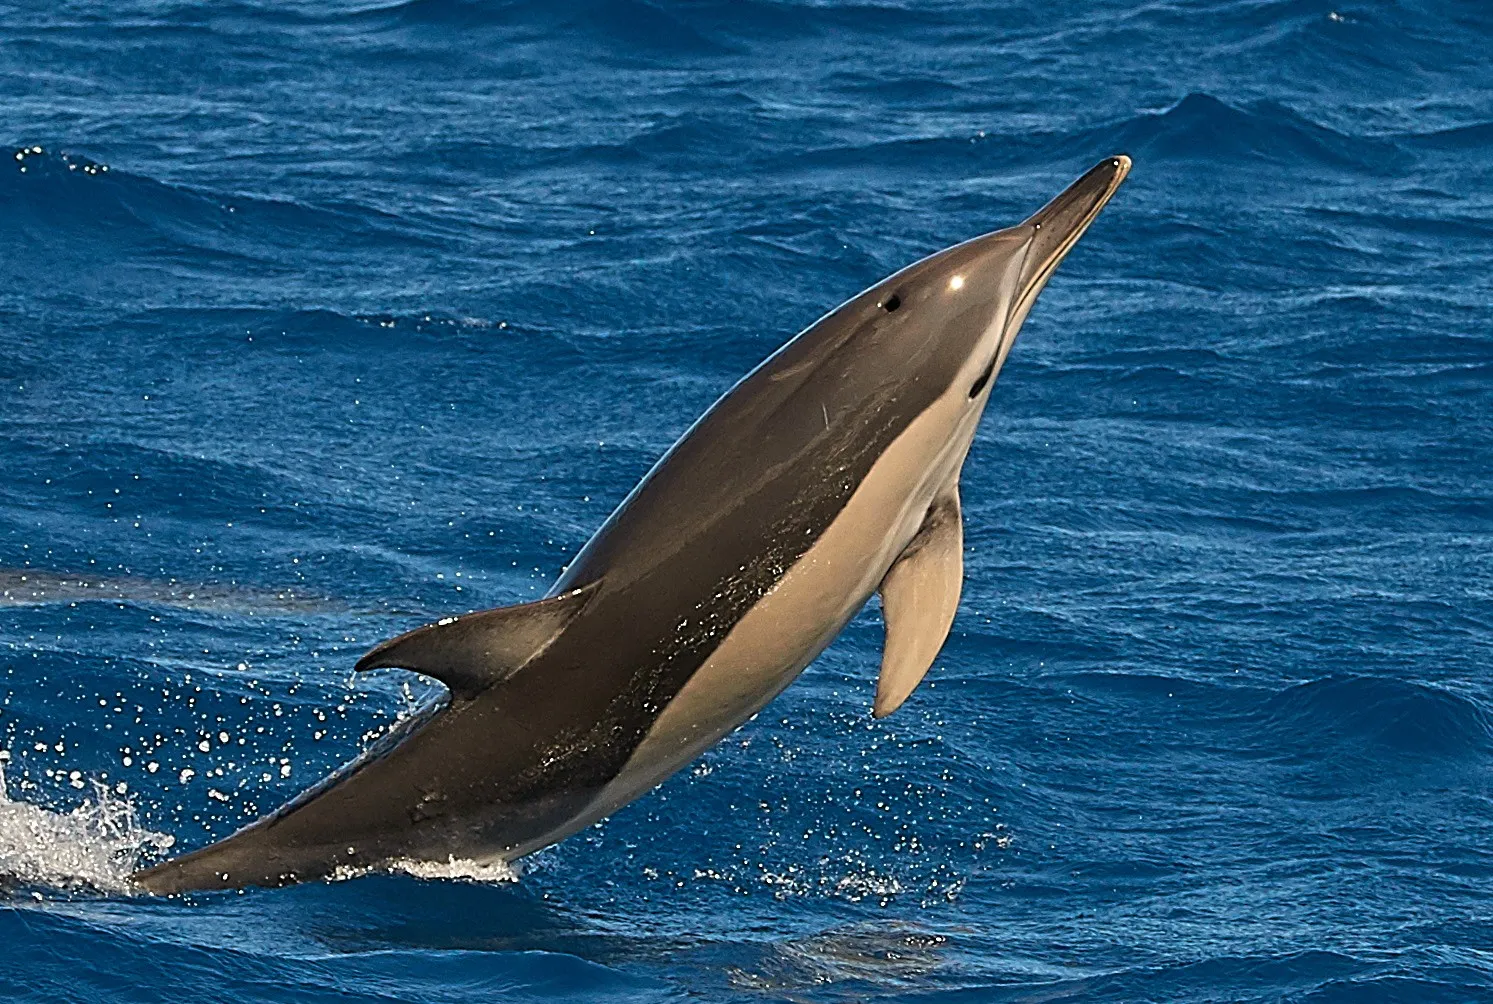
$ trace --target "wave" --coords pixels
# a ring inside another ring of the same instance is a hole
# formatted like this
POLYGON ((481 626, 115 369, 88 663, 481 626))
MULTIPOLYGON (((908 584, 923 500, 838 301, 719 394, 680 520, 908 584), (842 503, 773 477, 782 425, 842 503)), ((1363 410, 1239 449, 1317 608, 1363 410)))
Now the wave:
MULTIPOLYGON (((935 164, 935 170, 1046 168, 1100 158, 1121 151, 1131 154, 1151 172, 1172 164, 1183 166, 1196 179, 1199 164, 1212 164, 1220 168, 1256 165, 1291 171, 1336 170, 1392 177, 1406 168, 1411 156, 1390 139, 1339 132, 1282 103, 1267 100, 1235 105, 1204 92, 1191 92, 1170 106, 1095 125, 1083 125, 1064 130, 1003 128, 999 120, 978 134, 932 135, 826 147, 789 157, 802 166, 880 168, 935 164)), ((1238 176, 1218 176, 1232 184, 1238 176)))
POLYGON ((438 32, 437 41, 446 42, 449 30, 476 31, 492 30, 510 33, 519 42, 546 42, 561 48, 600 47, 612 57, 667 54, 678 55, 717 55, 732 51, 728 45, 705 35, 670 8, 641 0, 449 0, 406 0, 397 4, 360 10, 350 20, 371 31, 438 32))
POLYGON ((210 912, 214 923, 198 927, 188 917, 192 911, 172 910, 177 919, 165 938, 148 926, 123 923, 112 917, 38 909, 0 911, 0 935, 8 946, 3 972, 8 982, 24 985, 34 1000, 107 1001, 138 999, 336 1002, 340 1004, 384 1004, 392 999, 427 1002, 477 998, 522 1002, 555 1001, 581 1004, 686 999, 669 984, 592 962, 561 951, 538 949, 518 952, 403 949, 348 951, 324 944, 342 918, 324 916, 322 903, 306 909, 324 928, 312 934, 298 930, 297 918, 280 913, 245 916, 228 904, 210 912))
POLYGON ((894 920, 861 923, 760 947, 758 959, 741 961, 727 969, 727 980, 734 989, 757 993, 787 994, 796 999, 798 994, 831 985, 852 982, 883 987, 894 986, 904 991, 936 988, 935 974, 946 964, 946 955, 954 948, 950 937, 906 920, 894 920))
MULTIPOLYGON (((628 123, 625 128, 609 128, 604 136, 577 137, 574 142, 515 144, 499 140, 466 138, 435 143, 423 155, 444 166, 465 172, 482 171, 517 179, 579 169, 607 169, 635 175, 646 168, 688 171, 697 167, 703 157, 713 162, 762 162, 760 127, 752 119, 710 112, 654 112, 638 124, 628 123)), ((523 226, 544 215, 544 205, 525 205, 522 215, 506 221, 523 226)))
POLYGON ((417 226, 381 210, 346 202, 316 204, 195 188, 122 171, 82 155, 32 145, 16 149, 8 167, 0 166, 0 239, 26 252, 0 258, 0 279, 31 289, 76 284, 81 276, 99 277, 128 289, 137 297, 141 275, 165 272, 174 281, 208 278, 225 285, 256 277, 276 276, 305 265, 307 248, 336 248, 364 253, 393 246, 431 249, 446 246, 429 225, 417 226))
MULTIPOLYGON (((44 152, 33 146, 17 150, 16 171, 0 169, 0 238, 28 250, 0 262, 0 276, 15 286, 52 287, 72 275, 94 275, 123 289, 149 271, 171 278, 211 279, 222 298, 241 286, 262 288, 264 279, 346 260, 371 265, 383 257, 436 250, 459 268, 480 271, 491 246, 462 259, 460 243, 481 237, 423 211, 394 213, 363 204, 274 199, 178 185, 115 169, 76 154, 44 152)), ((420 155, 443 170, 492 172, 522 184, 525 176, 610 168, 634 175, 645 170, 688 170, 704 162, 775 173, 854 168, 861 177, 911 167, 941 175, 1050 169, 1126 149, 1161 169, 1168 165, 1261 163, 1289 170, 1326 168, 1376 173, 1395 169, 1402 156, 1391 141, 1337 133, 1284 106, 1267 102, 1237 107, 1204 93, 1193 93, 1166 109, 1095 126, 1059 131, 990 131, 987 136, 933 135, 864 143, 849 134, 826 146, 823 135, 803 136, 803 143, 771 144, 757 116, 725 115, 706 110, 657 114, 627 135, 545 146, 480 139, 436 142, 420 155)), ((1230 263, 1229 232, 1190 221, 1143 221, 1146 238, 1165 242, 1180 277, 1230 263)), ((1323 208, 1318 217, 1333 232, 1350 223, 1385 226, 1422 237, 1426 226, 1454 225, 1471 240, 1485 236, 1488 227, 1472 213, 1430 225, 1396 217, 1376 221, 1323 208)), ((513 204, 501 224, 524 227, 541 208, 513 204)))
POLYGON ((1329 1001, 1363 999, 1447 1001, 1481 998, 1491 983, 1486 967, 1437 962, 1414 953, 1389 959, 1322 949, 1252 954, 1224 954, 1117 965, 1107 971, 1095 972, 1102 964, 1055 969, 1012 956, 1010 946, 991 934, 980 937, 966 927, 947 935, 901 921, 871 927, 853 928, 766 946, 755 961, 742 960, 727 971, 732 989, 797 996, 827 988, 874 986, 897 995, 891 999, 956 1003, 978 1000, 1070 1000, 1115 1001, 1158 1000, 1329 1001), (977 952, 986 961, 956 976, 947 971, 948 958, 977 952), (993 971, 990 982, 979 979, 983 971, 993 971))
POLYGON ((1295 686, 1268 698, 1261 712, 1262 723, 1282 749, 1314 759, 1329 751, 1382 761, 1384 751, 1416 757, 1461 759, 1484 755, 1493 750, 1493 719, 1482 705, 1468 697, 1429 684, 1372 676, 1331 676, 1295 686))
POLYGON ((1389 173, 1404 165, 1405 157, 1391 145, 1379 140, 1337 132, 1278 102, 1261 100, 1238 108, 1205 93, 1193 92, 1163 111, 1135 117, 1088 134, 1125 149, 1162 160, 1261 161, 1286 168, 1309 164, 1389 173))
MULTIPOLYGON (((258 514, 274 518, 283 507, 266 505, 266 499, 297 498, 301 487, 301 475, 275 464, 270 458, 236 459, 225 456, 205 456, 191 449, 153 443, 97 438, 86 444, 87 466, 70 463, 79 451, 68 444, 30 440, 24 425, 4 438, 6 449, 14 457, 24 459, 33 471, 56 472, 51 481, 62 494, 82 504, 91 497, 118 506, 118 514, 107 510, 108 518, 147 513, 152 520, 211 518, 222 512, 226 521, 258 514)), ((24 495, 11 497, 24 504, 24 495)))
POLYGON ((1310 517, 1320 520, 1345 519, 1365 527, 1374 526, 1391 527, 1401 531, 1453 526, 1465 529, 1493 526, 1493 500, 1485 496, 1454 495, 1409 484, 1382 484, 1302 489, 1279 489, 1252 485, 1244 502, 1252 508, 1295 513, 1297 518, 1310 517))
POLYGON ((200 233, 205 236, 257 224, 292 235, 322 234, 330 227, 386 228, 396 217, 369 207, 347 202, 315 205, 242 193, 225 193, 159 181, 150 177, 122 171, 83 155, 31 145, 17 148, 12 155, 14 170, 0 173, 7 183, 0 185, 0 209, 55 213, 58 219, 95 219, 105 225, 156 225, 164 235, 200 233))
POLYGON ((1493 148, 1493 122, 1478 122, 1426 132, 1400 134, 1399 139, 1408 145, 1437 151, 1454 153, 1485 152, 1493 148))
POLYGON ((1417 210, 1395 213, 1360 208, 1346 209, 1327 207, 1312 207, 1306 210, 1308 216, 1331 224, 1338 228, 1351 228, 1376 234, 1396 234, 1421 243, 1435 238, 1442 241, 1460 237, 1469 239, 1469 248, 1475 246, 1480 250, 1493 235, 1493 221, 1467 212, 1452 214, 1444 207, 1428 212, 1424 206, 1416 206, 1417 210))
POLYGON ((556 47, 600 46, 608 56, 729 56, 759 44, 826 36, 837 38, 853 35, 907 37, 908 33, 956 29, 965 22, 958 8, 938 5, 864 2, 845 4, 801 3, 778 0, 708 0, 687 5, 633 0, 406 0, 399 3, 362 9, 344 20, 365 26, 384 29, 499 31, 520 42, 541 41, 556 47))
MULTIPOLYGON (((1338 1000, 1341 993, 1358 1000, 1350 988, 1373 984, 1393 975, 1405 964, 1357 957, 1344 952, 1315 949, 1274 954, 1226 955, 1124 966, 1103 974, 1026 984, 1029 989, 1043 989, 1042 999, 1079 999, 1101 1001, 1165 1000, 1338 1000)), ((1408 992, 1404 998, 1391 993, 1383 999, 1438 999, 1407 991, 1430 991, 1441 986, 1438 980, 1409 977, 1397 981, 1394 990, 1408 992)), ((961 1000, 962 991, 948 994, 950 1000, 961 1000)), ((1486 980, 1478 980, 1470 986, 1483 986, 1486 980)), ((928 1000, 937 1001, 943 995, 932 995, 928 1000)))

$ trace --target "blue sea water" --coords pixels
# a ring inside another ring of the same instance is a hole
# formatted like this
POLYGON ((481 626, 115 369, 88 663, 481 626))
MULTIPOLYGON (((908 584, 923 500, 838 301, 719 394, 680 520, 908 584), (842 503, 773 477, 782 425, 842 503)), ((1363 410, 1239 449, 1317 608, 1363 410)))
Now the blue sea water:
POLYGON ((1493 331, 1493 10, 1460 0, 1153 0, 1139 3, 948 0, 326 0, 65 0, 0 3, 0 718, 7 797, 0 803, 0 992, 35 1001, 1457 1001, 1493 999, 1493 331), (411 676, 349 673, 367 646, 435 616, 534 598, 695 415, 782 341, 861 288, 932 250, 1023 218, 1100 156, 1133 155, 1135 172, 1044 293, 1002 377, 964 474, 967 578, 955 631, 926 683, 895 716, 869 718, 882 630, 875 604, 767 711, 650 796, 525 863, 517 881, 391 876, 171 901, 128 894, 128 865, 220 838, 344 762, 434 688, 411 676))

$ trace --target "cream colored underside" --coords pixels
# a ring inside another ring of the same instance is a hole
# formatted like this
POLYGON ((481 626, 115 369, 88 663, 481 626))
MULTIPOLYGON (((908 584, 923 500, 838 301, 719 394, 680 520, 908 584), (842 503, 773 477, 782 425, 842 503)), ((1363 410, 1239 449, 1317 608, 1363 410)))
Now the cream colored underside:
POLYGON ((915 535, 940 487, 957 479, 982 408, 952 393, 915 419, 880 457, 842 511, 813 546, 739 622, 662 713, 629 761, 577 823, 583 826, 606 815, 655 786, 759 711, 815 659, 862 607, 915 535))

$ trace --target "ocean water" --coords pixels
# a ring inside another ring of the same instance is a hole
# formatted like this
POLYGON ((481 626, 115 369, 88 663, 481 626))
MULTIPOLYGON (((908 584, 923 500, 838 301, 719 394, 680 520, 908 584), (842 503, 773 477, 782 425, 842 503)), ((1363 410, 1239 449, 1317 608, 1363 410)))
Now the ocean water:
POLYGON ((327 0, 10 0, 0 7, 0 730, 6 755, 0 815, 0 994, 33 1001, 1463 1001, 1493 996, 1493 136, 1493 11, 1460 0, 1154 0, 1138 3, 839 0, 327 0), (869 718, 882 630, 875 603, 768 710, 657 791, 506 875, 462 868, 173 900, 131 895, 129 867, 220 838, 319 778, 436 691, 415 676, 349 673, 372 643, 439 615, 536 598, 653 461, 710 402, 781 342, 850 295, 929 251, 1023 218, 1100 156, 1132 155, 1135 172, 1044 292, 1004 372, 964 474, 967 578, 954 634, 920 691, 890 719, 869 718))

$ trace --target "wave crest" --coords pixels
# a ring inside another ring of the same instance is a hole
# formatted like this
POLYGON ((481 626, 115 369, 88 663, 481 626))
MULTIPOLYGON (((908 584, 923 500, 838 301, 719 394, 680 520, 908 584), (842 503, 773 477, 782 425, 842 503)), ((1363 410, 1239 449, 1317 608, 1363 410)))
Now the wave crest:
POLYGON ((1251 159, 1289 167, 1305 162, 1352 169, 1371 168, 1384 169, 1403 162, 1405 156, 1385 141, 1340 133, 1278 102, 1262 101, 1238 108, 1204 92, 1192 92, 1165 110, 1141 114, 1091 134, 1089 146, 1096 150, 1117 145, 1134 153, 1175 160, 1246 161, 1251 159))
POLYGON ((1285 745, 1313 755, 1328 746, 1355 748, 1370 754, 1385 748, 1403 754, 1438 758, 1471 756, 1493 749, 1493 722, 1486 711, 1472 699, 1432 685, 1373 676, 1331 676, 1294 686, 1273 696, 1265 705, 1264 716, 1268 726, 1282 735, 1285 745))
POLYGON ((558 0, 526 0, 500 4, 485 0, 405 0, 399 3, 362 11, 356 18, 377 29, 444 33, 454 29, 470 31, 488 29, 506 30, 526 41, 536 39, 569 39, 603 46, 618 54, 642 53, 709 54, 728 51, 728 47, 707 37, 666 7, 641 0, 558 0))

